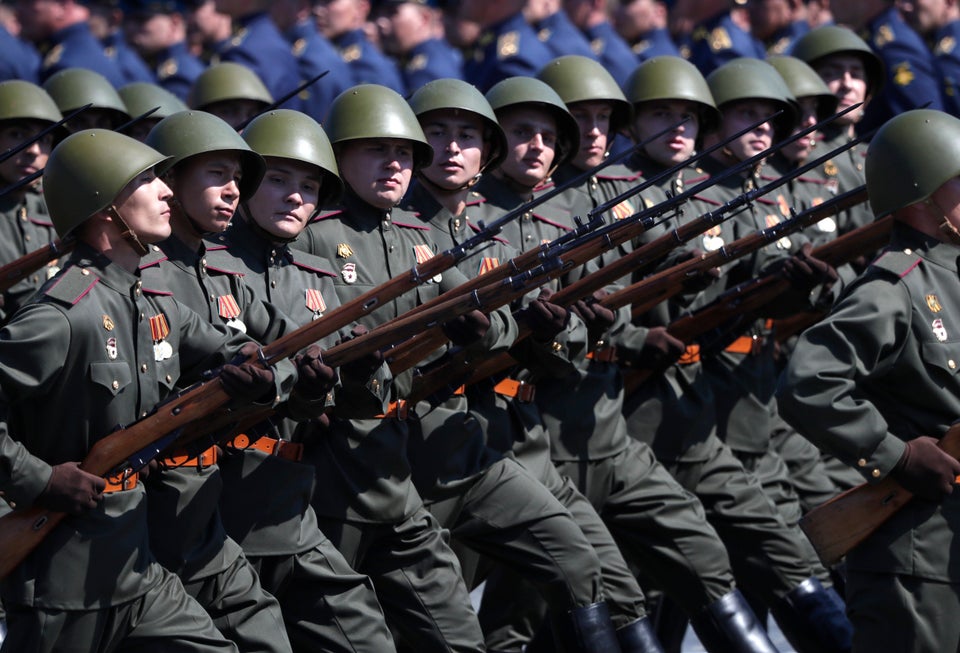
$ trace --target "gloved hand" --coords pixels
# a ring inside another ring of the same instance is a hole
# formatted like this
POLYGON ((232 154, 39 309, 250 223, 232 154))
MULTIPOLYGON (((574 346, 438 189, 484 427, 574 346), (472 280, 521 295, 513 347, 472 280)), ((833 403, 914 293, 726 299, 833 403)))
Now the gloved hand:
POLYGON ((305 351, 294 358, 298 373, 298 380, 295 387, 295 392, 307 399, 316 400, 323 399, 336 384, 337 376, 335 369, 324 364, 322 360, 322 352, 320 346, 313 343, 305 351))
POLYGON ((800 251, 785 261, 782 270, 783 274, 797 290, 808 293, 814 288, 822 284, 829 287, 839 279, 836 269, 827 263, 810 255, 813 244, 807 243, 802 246, 800 251))
MULTIPOLYGON (((225 392, 238 403, 256 403, 271 402, 275 396, 274 375, 272 370, 257 363, 244 362, 239 364, 227 364, 223 366, 220 376, 225 392)), ((242 356, 248 358, 254 355, 260 347, 255 343, 251 342, 243 345, 240 352, 242 356)))
POLYGON ((474 309, 443 324, 442 329, 447 338, 457 346, 467 346, 483 338, 490 326, 490 319, 478 309, 474 309))
POLYGON ((587 326, 591 340, 599 340, 603 335, 615 322, 615 313, 598 302, 609 294, 604 290, 599 290, 594 292, 592 296, 575 302, 571 309, 587 326))
POLYGON ((554 292, 544 287, 536 299, 528 304, 520 313, 532 332, 532 337, 541 342, 551 341, 555 336, 566 328, 569 322, 569 311, 561 306, 552 303, 548 300, 554 292))
POLYGON ((37 498, 35 504, 53 511, 77 515, 88 509, 95 508, 102 499, 106 481, 100 477, 81 470, 78 462, 68 462, 53 466, 51 476, 45 489, 37 498))
MULTIPOLYGON (((340 369, 340 374, 342 379, 362 384, 366 384, 367 380, 379 369, 383 362, 383 353, 377 350, 358 359, 345 364, 340 369)), ((362 325, 356 325, 352 329, 349 337, 342 338, 337 342, 344 342, 356 337, 362 336, 368 333, 368 329, 362 325)))
POLYGON ((927 436, 922 436, 907 442, 902 456, 890 473, 903 487, 920 497, 937 502, 952 492, 956 476, 960 474, 960 462, 942 450, 938 445, 938 439, 927 436))
POLYGON ((679 339, 670 334, 665 326, 658 326, 649 329, 643 345, 631 360, 632 365, 638 368, 656 371, 664 370, 677 360, 684 352, 686 348, 685 344, 679 339))
MULTIPOLYGON (((721 274, 720 268, 714 267, 688 278, 683 281, 683 286, 686 292, 695 293, 703 290, 710 286, 713 282, 720 278, 721 274)), ((682 258, 679 262, 702 258, 705 254, 700 248, 694 248, 689 251, 688 256, 682 258)))

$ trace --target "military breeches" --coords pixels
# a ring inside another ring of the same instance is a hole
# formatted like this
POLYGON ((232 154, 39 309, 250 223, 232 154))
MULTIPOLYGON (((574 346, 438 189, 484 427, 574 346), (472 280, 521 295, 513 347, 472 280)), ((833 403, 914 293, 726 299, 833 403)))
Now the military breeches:
POLYGON ((420 508, 412 517, 398 524, 360 523, 319 519, 321 528, 343 554, 349 565, 372 580, 388 623, 404 640, 420 653, 475 652, 484 650, 483 637, 455 556, 447 541, 448 535, 425 509, 420 508))
POLYGON ((649 446, 632 440, 621 454, 601 460, 557 463, 559 472, 573 480, 600 515, 626 559, 638 567, 643 582, 648 582, 667 593, 690 615, 698 614, 700 610, 733 589, 733 578, 727 553, 717 534, 707 521, 703 508, 697 498, 683 488, 655 459, 649 446))
POLYGON ((228 639, 234 642, 243 653, 282 653, 291 651, 291 646, 284 629, 280 606, 275 598, 264 590, 255 570, 242 554, 228 568, 213 576, 189 582, 184 585, 187 592, 201 604, 210 616, 218 630, 228 639))
POLYGON ((179 578, 165 570, 160 581, 145 595, 133 601, 115 607, 92 611, 61 611, 41 609, 26 609, 19 606, 8 606, 8 635, 1 650, 5 653, 19 653, 27 651, 34 653, 238 653, 238 648, 218 631, 200 604, 185 592, 179 578))
POLYGON ((312 549, 293 555, 251 557, 264 585, 275 593, 280 603, 284 623, 295 653, 311 653, 315 651, 330 653, 390 653, 395 647, 371 581, 368 577, 353 570, 329 540, 325 540, 312 549))

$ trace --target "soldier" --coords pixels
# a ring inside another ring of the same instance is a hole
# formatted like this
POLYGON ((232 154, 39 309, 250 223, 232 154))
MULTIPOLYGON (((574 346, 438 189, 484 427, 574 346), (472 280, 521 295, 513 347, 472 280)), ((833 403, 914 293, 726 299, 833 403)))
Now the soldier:
MULTIPOLYGON (((321 535, 308 500, 313 488, 313 470, 292 454, 302 450, 291 423, 279 432, 273 430, 245 446, 233 438, 216 466, 195 470, 188 461, 171 459, 172 473, 188 470, 177 498, 183 526, 174 538, 157 535, 153 539, 172 557, 188 557, 184 572, 196 568, 196 554, 178 550, 184 540, 219 541, 225 550, 196 573, 186 587, 228 624, 220 629, 245 649, 268 650, 314 650, 389 651, 393 646, 368 579, 350 570, 330 541, 321 535), (281 603, 269 599, 276 612, 260 608, 251 616, 237 614, 239 606, 256 607, 257 588, 241 587, 238 580, 259 576, 265 588, 281 603), (183 531, 190 526, 204 525, 192 539, 183 531), (263 482, 271 487, 270 500, 263 500, 263 482), (222 482, 224 493, 212 486, 212 481, 222 482), (225 570, 214 576, 211 572, 227 565, 225 570)), ((224 233, 239 202, 252 203, 264 169, 263 162, 229 126, 206 113, 181 113, 161 122, 150 134, 150 142, 175 157, 177 163, 168 175, 175 198, 172 236, 142 261, 144 278, 169 288, 211 322, 239 330, 265 343, 299 326, 263 296, 258 279, 221 244, 205 243, 203 239, 224 233)), ((290 130, 273 129, 271 123, 289 124, 298 135, 292 144, 310 148, 333 159, 320 127, 303 114, 278 109, 247 128, 247 139, 273 138, 273 152, 283 151, 282 136, 290 146, 290 130)), ((315 367, 303 375, 316 381, 297 384, 285 413, 309 417, 313 406, 324 407, 336 373, 316 360, 316 352, 307 352, 315 367)), ((308 179, 318 194, 322 177, 325 195, 336 194, 340 184, 333 173, 322 170, 308 179)), ((268 168, 270 186, 280 173, 268 168)), ((162 520, 162 508, 150 511, 162 520)))
MULTIPOLYGON (((300 84, 297 64, 288 44, 268 15, 270 0, 216 0, 216 10, 233 18, 234 30, 232 37, 225 43, 220 44, 216 51, 219 61, 242 64, 255 72, 269 90, 271 95, 278 100, 295 90, 300 84)), ((286 100, 281 106, 298 111, 301 106, 299 97, 295 96, 286 100)))
POLYGON ((868 150, 866 175, 871 206, 878 217, 893 214, 895 222, 889 246, 845 293, 825 319, 803 333, 777 391, 782 413, 802 434, 858 471, 869 483, 890 476, 917 496, 847 556, 847 606, 854 628, 853 651, 953 651, 960 643, 960 606, 956 600, 955 525, 959 495, 952 491, 960 464, 937 446, 937 441, 956 421, 959 410, 951 329, 956 310, 950 299, 957 294, 958 209, 960 120, 932 110, 915 110, 895 117, 877 132, 868 150))
POLYGON ((811 30, 809 24, 802 18, 803 8, 803 0, 748 0, 746 4, 749 14, 751 34, 763 43, 768 55, 788 55, 795 41, 811 30))
POLYGON ((880 126, 891 117, 904 111, 923 106, 937 110, 943 110, 942 90, 936 73, 932 55, 918 35, 907 26, 894 3, 884 0, 865 0, 857 3, 832 3, 831 8, 836 22, 862 34, 863 38, 883 63, 884 81, 882 88, 878 86, 874 98, 866 109, 858 128, 862 134, 880 126))
MULTIPOLYGON (((409 392, 410 376, 382 379, 379 384, 385 402, 379 415, 361 411, 350 419, 332 419, 329 433, 317 438, 311 458, 317 469, 317 481, 328 491, 315 494, 313 504, 323 531, 332 539, 354 569, 371 577, 390 626, 417 650, 483 651, 483 638, 457 560, 435 518, 426 510, 414 484, 406 447, 413 427, 407 421, 409 408, 402 399, 409 392)), ((398 207, 415 169, 431 161, 432 152, 408 104, 389 88, 377 85, 359 85, 338 96, 326 123, 346 192, 334 211, 314 220, 294 245, 333 261, 339 269, 335 287, 341 301, 351 300, 437 253, 425 227, 398 207)), ((379 313, 359 320, 369 329, 414 307, 414 302, 427 300, 459 280, 454 270, 443 272, 439 283, 431 281, 385 305, 379 313)), ((501 337, 501 320, 486 320, 494 342, 501 337)), ((479 332, 484 321, 473 316, 479 332)), ((470 328, 466 318, 455 322, 470 328)), ((458 458, 472 453, 458 451, 458 458)))
POLYGON ((683 54, 700 70, 703 75, 707 75, 720 66, 736 58, 747 57, 764 58, 766 53, 762 44, 737 23, 732 14, 736 3, 732 0, 678 0, 671 9, 671 20, 685 20, 692 26, 689 55, 683 54))
POLYGON ((575 54, 593 59, 597 58, 583 33, 576 28, 564 10, 561 0, 528 0, 524 13, 528 21, 537 32, 538 39, 545 44, 553 57, 557 57, 570 54, 575 54))
POLYGON ((219 62, 219 51, 231 37, 233 30, 233 23, 231 17, 217 10, 214 0, 187 0, 186 4, 187 30, 187 40, 189 53, 206 63, 213 64, 219 62))
MULTIPOLYGON (((615 317, 594 303, 580 302, 576 310, 587 327, 580 340, 559 341, 552 347, 576 362, 560 372, 523 374, 520 379, 537 385, 536 401, 550 436, 552 457, 562 476, 572 479, 603 519, 627 559, 641 570, 643 580, 669 593, 690 617, 694 628, 708 650, 772 651, 772 644, 738 591, 734 590, 728 556, 712 527, 706 522, 702 506, 656 462, 649 448, 630 438, 620 412, 622 388, 618 370, 598 342, 606 343, 603 322, 609 327, 615 317), (589 348, 591 356, 580 363, 589 348)), ((542 81, 517 77, 502 81, 486 94, 508 139, 508 156, 493 176, 484 178, 478 188, 485 195, 487 211, 506 211, 520 205, 555 169, 576 155, 579 143, 572 142, 570 134, 579 134, 579 127, 555 91, 542 81)), ((509 240, 530 249, 569 230, 569 201, 556 206, 537 207, 503 229, 509 240)), ((590 87, 591 77, 582 79, 590 87)))
POLYGON ((270 6, 270 17, 290 44, 292 52, 297 61, 300 77, 305 81, 313 79, 322 73, 323 77, 299 93, 302 104, 302 110, 319 123, 324 119, 334 98, 353 84, 349 67, 339 56, 332 44, 318 32, 312 13, 311 3, 307 0, 274 0, 270 6))
POLYGON ((177 0, 125 0, 124 13, 124 30, 127 39, 145 61, 149 64, 158 84, 185 102, 191 87, 205 68, 204 64, 188 51, 187 41, 186 8, 177 0))
MULTIPOLYGON (((0 163, 0 183, 5 189, 18 183, 26 177, 42 171, 55 141, 65 130, 36 139, 39 132, 62 118, 55 103, 43 89, 29 82, 17 79, 0 83, 0 151, 7 151, 31 139, 35 140, 28 148, 0 163)), ((0 196, 0 265, 8 264, 54 240, 56 235, 37 181, 0 196)), ((60 269, 52 262, 6 290, 2 297, 3 317, 9 316, 50 277, 60 269)))
POLYGON ((250 355, 256 347, 248 338, 212 327, 170 295, 144 289, 136 267, 147 246, 169 236, 169 188, 154 174, 167 160, 156 151, 127 137, 104 130, 87 130, 68 137, 53 152, 43 175, 51 216, 61 238, 73 235, 80 241, 63 270, 2 329, 2 384, 9 434, 3 437, 4 476, 0 486, 13 509, 34 505, 70 514, 6 580, 2 588, 10 628, 4 647, 9 650, 105 651, 126 647, 147 651, 238 651, 215 628, 203 609, 185 593, 179 579, 156 563, 148 544, 147 507, 144 486, 129 469, 108 480, 83 472, 78 466, 93 444, 120 425, 132 423, 163 399, 174 384, 198 378, 203 371, 223 364, 219 381, 238 405, 257 402, 270 407, 288 379, 259 364, 223 365, 238 354, 250 355), (51 411, 50 397, 72 398, 51 411))
POLYGON ((6 25, 0 23, 0 50, 3 54, 0 58, 0 82, 12 79, 19 79, 35 83, 39 81, 40 58, 33 46, 22 40, 8 29, 6 25))
POLYGON ((225 62, 211 66, 198 77, 190 91, 187 103, 191 108, 212 113, 237 129, 272 104, 274 99, 258 76, 251 69, 236 63, 225 62))
POLYGON ((43 84, 43 88, 53 99, 62 113, 69 113, 90 103, 90 106, 66 124, 70 131, 78 131, 91 128, 108 129, 115 129, 131 119, 122 100, 113 86, 101 75, 91 70, 80 68, 67 68, 49 77, 43 84))
POLYGON ((465 61, 464 78, 484 92, 503 79, 513 76, 533 76, 553 58, 549 50, 537 37, 536 32, 527 22, 523 12, 528 0, 506 0, 502 2, 487 2, 483 0, 468 0, 460 5, 460 16, 464 19, 477 23, 482 29, 472 52, 465 61))
POLYGON ((616 30, 628 42, 638 64, 653 57, 669 55, 679 56, 680 52, 668 30, 668 13, 667 4, 659 0, 633 0, 629 2, 620 2, 615 15, 616 30))
POLYGON ((348 66, 352 74, 351 85, 364 84, 378 84, 386 86, 401 94, 406 92, 403 80, 396 63, 380 51, 367 37, 364 31, 364 26, 370 13, 370 0, 318 0, 313 3, 313 12, 319 32, 332 43, 348 66))
POLYGON ((960 52, 957 46, 960 35, 960 5, 954 0, 938 0, 931 2, 920 0, 899 0, 897 5, 905 21, 931 45, 937 72, 940 80, 944 103, 944 110, 956 116, 960 116, 960 52))
POLYGON ((618 84, 623 84, 635 67, 636 62, 630 55, 630 47, 611 23, 611 0, 565 0, 562 6, 572 22, 588 39, 593 54, 615 78, 618 84))
POLYGON ((34 43, 41 52, 43 57, 39 73, 40 83, 57 72, 70 67, 86 68, 103 75, 113 87, 118 88, 127 82, 116 63, 107 57, 102 46, 92 34, 87 21, 90 15, 90 9, 78 0, 61 0, 51 3, 40 0, 18 0, 16 10, 22 29, 21 36, 34 43))
POLYGON ((461 79, 463 74, 463 55, 445 39, 441 16, 436 0, 385 0, 377 5, 378 16, 376 23, 379 32, 381 45, 387 53, 398 59, 405 87, 414 92, 429 81, 446 78, 461 79))
POLYGON ((143 60, 127 41, 122 29, 124 15, 119 0, 89 0, 86 5, 90 10, 90 18, 88 22, 92 33, 101 43, 108 58, 115 62, 124 79, 124 84, 135 82, 153 82, 157 80, 143 60))
POLYGON ((188 110, 187 106, 177 97, 156 84, 141 82, 134 82, 119 89, 118 93, 131 115, 139 117, 149 111, 156 109, 148 116, 140 120, 124 132, 135 139, 143 142, 152 128, 163 119, 175 113, 188 110))

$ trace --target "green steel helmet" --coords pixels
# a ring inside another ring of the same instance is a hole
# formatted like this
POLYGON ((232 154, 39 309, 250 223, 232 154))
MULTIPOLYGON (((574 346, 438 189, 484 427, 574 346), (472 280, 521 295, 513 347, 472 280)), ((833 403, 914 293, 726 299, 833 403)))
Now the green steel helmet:
POLYGON ((320 197, 318 201, 318 207, 328 205, 336 201, 342 193, 343 187, 331 144, 321 125, 307 115, 298 111, 278 109, 256 117, 243 131, 243 138, 252 149, 263 157, 275 157, 299 161, 319 168, 321 179, 320 197))
POLYGON ((418 119, 430 111, 441 110, 453 110, 471 113, 481 118, 487 128, 485 136, 492 143, 485 169, 497 167, 506 155, 507 146, 506 138, 488 101, 476 87, 459 79, 446 78, 431 81, 420 87, 410 98, 408 102, 418 119))
POLYGON ((784 136, 790 133, 798 122, 798 114, 796 102, 785 82, 774 67, 765 61, 756 58, 741 57, 732 60, 722 65, 707 76, 706 80, 718 108, 722 111, 725 105, 744 100, 763 100, 770 101, 783 112, 775 121, 778 134, 784 136))
POLYGON ((858 56, 863 62, 868 81, 868 93, 875 96, 884 82, 884 67, 882 61, 866 42, 850 29, 834 25, 825 25, 809 32, 796 41, 790 54, 815 68, 822 58, 836 54, 848 54, 858 56))
POLYGON ((206 69, 194 82, 189 94, 187 104, 194 109, 203 109, 213 103, 237 100, 250 100, 260 103, 264 109, 273 103, 274 99, 260 78, 250 69, 240 64, 229 62, 221 62, 206 69))
POLYGON ((720 122, 720 116, 707 82, 696 66, 681 57, 669 55, 662 55, 651 58, 644 62, 632 72, 625 85, 625 95, 634 107, 644 102, 680 100, 695 103, 700 109, 700 128, 702 132, 713 130, 720 122))
POLYGON ((542 68, 536 77, 548 84, 560 97, 568 108, 574 103, 588 101, 601 101, 610 103, 612 110, 610 127, 612 134, 629 126, 632 116, 632 106, 610 73, 598 62, 582 55, 566 55, 555 59, 542 68))
POLYGON ((159 85, 147 82, 133 82, 119 89, 119 94, 131 116, 139 116, 156 107, 160 107, 146 119, 150 120, 160 120, 178 112, 189 110, 185 103, 167 90, 159 85))
POLYGON ((63 238, 93 215, 111 205, 126 185, 144 171, 153 168, 158 175, 163 173, 169 164, 169 157, 129 137, 109 130, 93 129, 78 132, 69 136, 53 149, 43 173, 43 188, 50 215, 59 236, 63 238))
POLYGON ((873 137, 868 148, 865 167, 866 182, 871 208, 877 218, 926 199, 946 182, 960 174, 960 119, 940 111, 925 109, 903 112, 884 124, 873 137))
POLYGON ((817 115, 821 120, 835 113, 839 100, 829 89, 821 78, 808 64, 801 60, 791 56, 771 55, 767 60, 777 71, 786 83, 793 96, 798 99, 809 97, 817 99, 817 115))
POLYGON ((389 138, 406 140, 412 142, 414 153, 414 170, 429 166, 433 160, 433 149, 427 142, 414 111, 398 93, 387 87, 375 84, 361 84, 345 90, 334 99, 325 122, 326 131, 333 145, 355 140, 389 138))
POLYGON ((9 80, 0 82, 0 121, 9 120, 32 120, 47 123, 56 123, 63 118, 57 105, 47 92, 41 87, 29 82, 21 80, 9 80))
POLYGON ((558 94, 546 83, 538 79, 530 77, 517 76, 502 80, 488 90, 486 97, 497 116, 506 109, 524 105, 531 105, 545 110, 553 115, 557 123, 557 150, 553 166, 556 168, 572 159, 579 148, 579 126, 558 94))
POLYGON ((115 89, 104 76, 94 71, 82 68, 69 68, 60 71, 51 76, 44 82, 43 87, 54 101, 62 113, 67 113, 91 103, 91 108, 100 109, 110 113, 117 124, 128 121, 130 116, 123 101, 115 89))
POLYGON ((242 176, 239 186, 241 200, 246 200, 256 191, 264 174, 265 164, 261 156, 252 150, 245 140, 227 123, 214 115, 200 111, 185 111, 176 113, 162 120, 151 129, 146 140, 147 145, 170 157, 172 167, 193 156, 206 153, 223 151, 239 153, 241 160, 242 176))

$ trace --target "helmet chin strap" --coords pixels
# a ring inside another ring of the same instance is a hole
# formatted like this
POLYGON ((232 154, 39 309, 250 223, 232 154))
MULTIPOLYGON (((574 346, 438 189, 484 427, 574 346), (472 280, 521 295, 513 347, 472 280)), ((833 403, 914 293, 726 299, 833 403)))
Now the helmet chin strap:
POLYGON ((127 224, 123 219, 114 205, 112 203, 107 209, 112 215, 120 230, 120 234, 123 239, 128 242, 137 254, 142 257, 148 254, 149 250, 140 240, 136 234, 127 224))

